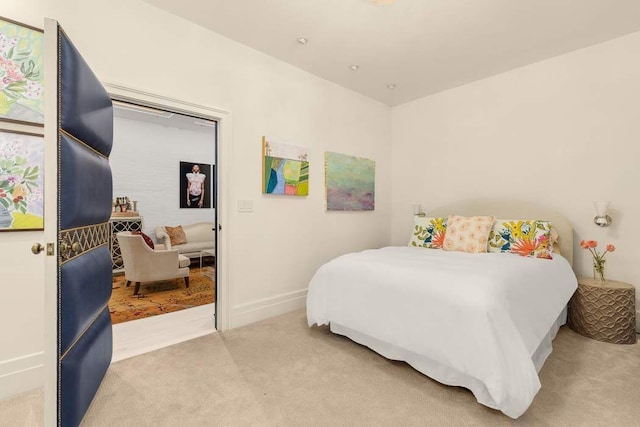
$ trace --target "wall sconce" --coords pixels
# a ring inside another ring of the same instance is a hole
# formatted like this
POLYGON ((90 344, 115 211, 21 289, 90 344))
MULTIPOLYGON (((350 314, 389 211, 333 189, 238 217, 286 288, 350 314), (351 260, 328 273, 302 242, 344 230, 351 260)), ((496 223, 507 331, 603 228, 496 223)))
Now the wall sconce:
POLYGON ((604 227, 609 226, 612 222, 611 216, 607 215, 607 211, 610 205, 611 201, 595 201, 594 206, 596 210, 596 215, 594 218, 594 223, 600 227, 604 227))
POLYGON ((424 212, 421 204, 415 204, 413 205, 412 206, 413 210, 413 214, 416 216, 418 216, 422 217, 426 216, 425 212, 424 212))

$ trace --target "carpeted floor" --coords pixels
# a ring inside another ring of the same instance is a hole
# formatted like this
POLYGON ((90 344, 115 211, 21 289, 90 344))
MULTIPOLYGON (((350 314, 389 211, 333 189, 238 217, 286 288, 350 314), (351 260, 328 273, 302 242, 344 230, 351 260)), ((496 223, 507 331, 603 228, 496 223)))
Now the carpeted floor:
MULTIPOLYGON (((470 392, 461 388, 441 385, 403 363, 390 361, 347 339, 330 333, 327 328, 307 328, 304 310, 284 315, 223 333, 214 334, 116 363, 111 367, 83 424, 87 426, 433 426, 632 426, 640 424, 640 345, 615 345, 598 342, 578 335, 566 327, 561 329, 554 343, 554 350, 541 371, 542 388, 527 412, 516 421, 477 403, 470 392)), ((2 425, 40 425, 41 410, 34 406, 39 394, 32 393, 23 397, 0 403, 2 425)))
POLYGON ((210 266, 204 266, 203 268, 195 267, 190 268, 190 283, 189 288, 185 287, 184 279, 175 279, 141 284, 138 296, 133 295, 135 283, 126 288, 125 275, 114 275, 112 295, 109 302, 111 318, 113 324, 181 310, 201 305, 215 302, 214 269, 210 266))

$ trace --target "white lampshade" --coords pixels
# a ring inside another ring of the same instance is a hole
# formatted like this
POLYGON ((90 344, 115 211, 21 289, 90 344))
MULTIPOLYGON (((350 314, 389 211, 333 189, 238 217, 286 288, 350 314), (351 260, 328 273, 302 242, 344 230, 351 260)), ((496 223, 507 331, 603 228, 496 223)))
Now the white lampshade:
POLYGON ((612 221, 611 219, 607 214, 608 209, 610 205, 610 201, 595 201, 594 206, 596 210, 596 215, 594 219, 595 224, 601 227, 605 227, 610 225, 612 221))
POLYGON ((606 216, 607 215, 607 211, 609 207, 611 202, 609 201, 594 201, 594 206, 596 210, 597 216, 602 217, 606 216))

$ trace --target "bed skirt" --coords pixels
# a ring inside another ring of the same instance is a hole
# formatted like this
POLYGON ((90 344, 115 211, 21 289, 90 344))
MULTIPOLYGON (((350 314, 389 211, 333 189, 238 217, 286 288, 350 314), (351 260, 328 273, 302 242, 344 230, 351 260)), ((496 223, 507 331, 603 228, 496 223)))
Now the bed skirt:
MULTIPOLYGON (((439 382, 446 385, 463 387, 469 389, 474 395, 479 403, 496 410, 500 410, 499 406, 494 402, 484 383, 471 376, 437 362, 424 355, 409 351, 338 324, 331 321, 330 330, 334 333, 348 337, 353 341, 369 348, 390 360, 404 361, 418 371, 439 382)), ((556 336, 561 326, 567 323, 567 308, 565 307, 542 340, 538 347, 531 356, 532 361, 538 373, 552 351, 552 341, 556 336)))

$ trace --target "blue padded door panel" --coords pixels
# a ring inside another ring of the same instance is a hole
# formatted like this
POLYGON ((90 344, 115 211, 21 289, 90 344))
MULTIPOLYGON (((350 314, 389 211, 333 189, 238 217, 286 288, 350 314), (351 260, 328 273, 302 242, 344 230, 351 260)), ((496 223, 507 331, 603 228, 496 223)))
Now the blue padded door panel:
POLYGON ((112 287, 112 277, 108 222, 112 208, 112 175, 108 160, 113 141, 113 108, 109 96, 80 54, 58 25, 58 74, 57 78, 58 106, 58 253, 58 426, 76 426, 80 424, 110 364, 112 352, 112 331, 108 303, 112 287))
POLYGON ((108 94, 92 71, 63 32, 60 34, 60 72, 63 76, 60 95, 61 101, 61 120, 60 127, 104 155, 108 157, 112 149, 113 137, 113 109, 111 100, 108 94))
POLYGON ((64 134, 60 134, 60 141, 60 206, 61 214, 59 228, 64 229, 74 228, 108 221, 111 214, 112 204, 112 175, 108 159, 98 154, 86 146, 75 141, 64 134))
POLYGON ((64 353, 75 339, 90 323, 108 302, 112 292, 112 269, 111 258, 108 245, 103 245, 65 263, 60 269, 62 287, 61 288, 61 334, 60 341, 61 353, 64 353))
POLYGON ((110 363, 112 354, 112 330, 109 311, 107 306, 93 324, 66 355, 62 359, 59 366, 60 389, 67 391, 61 394, 59 403, 60 419, 60 426, 78 426, 91 402, 95 393, 99 386, 110 363))

